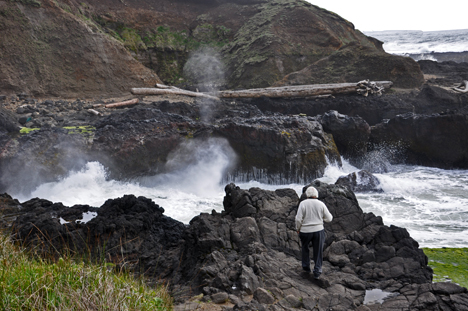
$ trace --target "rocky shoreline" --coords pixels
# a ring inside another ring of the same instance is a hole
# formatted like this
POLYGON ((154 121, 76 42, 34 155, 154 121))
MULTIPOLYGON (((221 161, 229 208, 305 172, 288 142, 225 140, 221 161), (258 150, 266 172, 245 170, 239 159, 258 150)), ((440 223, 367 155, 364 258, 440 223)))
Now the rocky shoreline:
MULTIPOLYGON (((364 189, 355 183, 357 176, 349 176, 332 185, 313 182, 336 220, 326 225, 327 235, 323 279, 317 282, 302 274, 298 259, 299 241, 292 223, 300 199, 292 189, 269 191, 256 188, 240 189, 234 184, 226 185, 223 212, 197 215, 187 226, 164 215, 164 209, 147 198, 130 196, 109 200, 99 208, 82 205, 68 207, 37 198, 20 203, 6 194, 0 195, 1 227, 12 228, 16 240, 28 244, 40 253, 56 254, 69 248, 76 252, 88 252, 125 267, 137 274, 143 273, 156 282, 163 279, 169 282, 181 310, 194 309, 193 297, 222 304, 228 310, 468 310, 467 289, 450 283, 432 283, 432 272, 422 250, 403 228, 385 226, 382 218, 361 211, 353 191, 375 191, 376 186, 364 189), (379 289, 389 294, 382 304, 364 304, 367 290, 379 289), (83 221, 84 214, 96 216, 88 222, 83 221)), ((352 95, 329 98, 224 100, 217 103, 181 98, 141 97, 135 106, 113 110, 102 107, 111 100, 37 100, 26 95, 11 97, 2 96, 0 112, 0 193, 29 191, 44 182, 57 180, 72 169, 79 169, 88 161, 100 161, 113 179, 132 179, 169 171, 165 163, 172 152, 189 140, 201 144, 213 138, 225 141, 238 157, 229 169, 230 176, 247 176, 267 183, 276 180, 306 184, 322 175, 328 159, 340 163, 342 155, 348 157, 358 166, 367 169, 358 176, 374 181, 369 173, 385 171, 385 165, 375 153, 386 153, 386 148, 398 146, 399 151, 395 157, 386 156, 384 161, 411 163, 451 168, 468 168, 468 142, 463 138, 468 129, 468 95, 454 92, 439 82, 449 83, 456 75, 448 64, 438 64, 439 80, 430 80, 421 89, 408 92, 391 91, 382 97, 352 95), (20 125, 38 129, 21 134, 20 125), (451 73, 442 78, 441 68, 451 73), (101 114, 90 113, 87 109, 94 109, 101 114)))
POLYGON ((459 310, 468 310, 468 290, 451 283, 432 283, 432 271, 423 252, 405 229, 393 226, 385 226, 381 218, 361 210, 354 194, 348 187, 314 182, 321 198, 335 218, 333 222, 325 225, 327 236, 324 255, 324 272, 321 279, 315 280, 301 271, 299 240, 294 228, 294 218, 300 198, 293 189, 263 190, 258 188, 242 189, 233 184, 226 185, 223 213, 199 214, 187 226, 164 215, 164 210, 149 199, 127 195, 121 198, 111 199, 99 208, 80 205, 68 207, 42 199, 34 199, 21 203, 5 194, 1 195, 2 227, 13 227, 13 237, 39 254, 58 255, 65 250, 88 254, 98 258, 104 256, 107 260, 138 274, 143 273, 156 283, 162 280, 169 283, 176 300, 176 310, 194 310, 198 304, 195 300, 223 305, 224 310, 459 310), (373 289, 381 289, 387 296, 382 303, 365 303, 366 292, 373 289), (84 215, 94 215, 91 220, 83 221, 84 215))
POLYGON ((433 83, 443 81, 447 83, 459 75, 448 63, 430 65, 428 70, 451 73, 436 81, 429 80, 421 89, 405 92, 389 90, 386 95, 365 97, 358 95, 336 96, 332 98, 298 98, 294 99, 264 98, 225 100, 216 102, 178 97, 140 97, 137 105, 121 109, 108 109, 103 105, 117 100, 39 100, 23 95, 13 97, 1 96, 0 161, 0 192, 16 193, 33 189, 42 183, 57 180, 72 170, 80 169, 88 161, 98 161, 104 165, 110 178, 125 180, 168 172, 171 168, 165 165, 169 156, 192 140, 202 144, 213 138, 224 141, 237 156, 225 173, 238 181, 254 179, 267 183, 306 183, 321 176, 328 162, 340 162, 343 155, 354 165, 372 172, 385 171, 385 163, 377 163, 383 153, 387 163, 403 163, 446 168, 468 168, 468 142, 464 137, 467 130, 468 93, 457 93, 445 86, 433 83), (28 128, 29 134, 19 134, 21 125, 28 128))

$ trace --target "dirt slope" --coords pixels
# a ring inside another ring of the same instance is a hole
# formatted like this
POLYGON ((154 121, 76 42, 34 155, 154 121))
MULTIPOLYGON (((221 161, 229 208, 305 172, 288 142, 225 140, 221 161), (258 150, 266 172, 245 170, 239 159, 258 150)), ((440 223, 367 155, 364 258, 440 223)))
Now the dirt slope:
POLYGON ((121 94, 128 91, 129 87, 142 86, 149 86, 160 81, 156 74, 134 59, 121 43, 100 31, 95 25, 84 17, 80 19, 75 15, 68 12, 53 1, 46 1, 36 2, 31 0, 19 2, 0 1, 0 73, 0 92, 4 94, 15 93, 25 93, 37 96, 78 97, 106 94, 121 94))

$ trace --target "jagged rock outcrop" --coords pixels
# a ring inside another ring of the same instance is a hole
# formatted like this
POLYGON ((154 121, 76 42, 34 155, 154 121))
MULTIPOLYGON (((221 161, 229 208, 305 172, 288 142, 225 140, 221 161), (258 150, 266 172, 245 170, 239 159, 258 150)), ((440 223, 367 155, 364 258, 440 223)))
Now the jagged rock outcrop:
POLYGON ((51 251, 58 255, 65 245, 77 251, 86 251, 90 254, 97 254, 117 264, 125 263, 126 267, 136 272, 145 271, 146 275, 157 280, 163 278, 170 283, 178 304, 201 292, 205 295, 204 299, 223 302, 228 299, 235 305, 233 310, 288 310, 292 307, 301 310, 374 310, 374 305, 363 305, 366 289, 378 288, 391 294, 377 310, 393 310, 396 304, 401 309, 448 310, 468 310, 468 293, 466 289, 450 283, 431 283, 432 271, 427 265, 427 258, 405 229, 393 226, 385 226, 380 217, 362 212, 352 191, 340 186, 314 182, 320 198, 328 207, 335 220, 325 225, 327 233, 322 280, 315 281, 302 272, 299 259, 299 239, 294 228, 294 219, 300 197, 291 189, 268 191, 255 188, 244 190, 233 184, 226 185, 224 203, 225 210, 221 213, 200 214, 186 226, 163 215, 163 209, 146 198, 130 196, 107 201, 102 207, 97 209, 86 206, 65 207, 59 203, 53 204, 46 200, 34 199, 19 205, 7 195, 1 195, 2 221, 11 209, 14 213, 14 237, 25 245, 34 246, 38 253, 51 251), (79 222, 85 213, 95 213, 93 218, 86 222, 79 222), (255 300, 247 299, 252 294, 255 300), (43 243, 45 236, 48 243, 43 243))
POLYGON ((338 113, 339 112, 333 110, 324 114, 319 118, 319 122, 322 124, 324 131, 333 135, 333 138, 341 155, 356 161, 358 161, 367 153, 367 145, 370 135, 370 126, 364 119, 359 116, 352 117, 338 113))
POLYGON ((380 187, 380 182, 377 177, 376 177, 371 173, 365 170, 360 170, 362 171, 354 172, 345 176, 339 177, 335 184, 340 186, 344 186, 348 187, 351 191, 355 192, 378 191, 383 191, 380 187))
POLYGON ((278 183, 282 184, 290 182, 303 183, 322 176, 328 162, 341 164, 341 159, 332 137, 324 132, 319 122, 313 118, 297 116, 265 116, 244 120, 237 118, 220 121, 218 126, 213 130, 213 134, 226 138, 238 156, 239 164, 234 174, 246 180, 255 180, 268 183, 278 183))
POLYGON ((69 171, 80 169, 87 161, 86 153, 89 147, 88 137, 80 134, 70 133, 67 130, 59 128, 52 128, 39 131, 34 131, 26 135, 8 136, 0 136, 1 149, 0 156, 0 187, 1 191, 13 191, 17 194, 29 193, 41 184, 57 180, 60 177, 64 177, 69 171))

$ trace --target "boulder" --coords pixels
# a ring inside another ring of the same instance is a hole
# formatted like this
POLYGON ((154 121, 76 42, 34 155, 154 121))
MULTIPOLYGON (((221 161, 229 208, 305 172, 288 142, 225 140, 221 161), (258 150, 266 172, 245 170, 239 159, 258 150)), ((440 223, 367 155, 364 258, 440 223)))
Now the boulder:
POLYGON ((362 171, 354 172, 345 176, 339 177, 335 184, 341 186, 346 186, 354 192, 380 191, 382 191, 380 187, 379 188, 380 183, 377 177, 376 177, 369 172, 365 170, 360 170, 362 171))

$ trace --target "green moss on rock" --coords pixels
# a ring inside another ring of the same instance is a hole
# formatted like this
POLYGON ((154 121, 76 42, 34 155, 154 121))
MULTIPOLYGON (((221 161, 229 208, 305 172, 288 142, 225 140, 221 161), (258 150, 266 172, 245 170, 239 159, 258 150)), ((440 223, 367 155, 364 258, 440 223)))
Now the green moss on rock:
POLYGON ((468 248, 423 248, 424 252, 429 259, 429 265, 434 271, 434 282, 443 282, 450 281, 458 284, 461 286, 468 288, 468 248))

